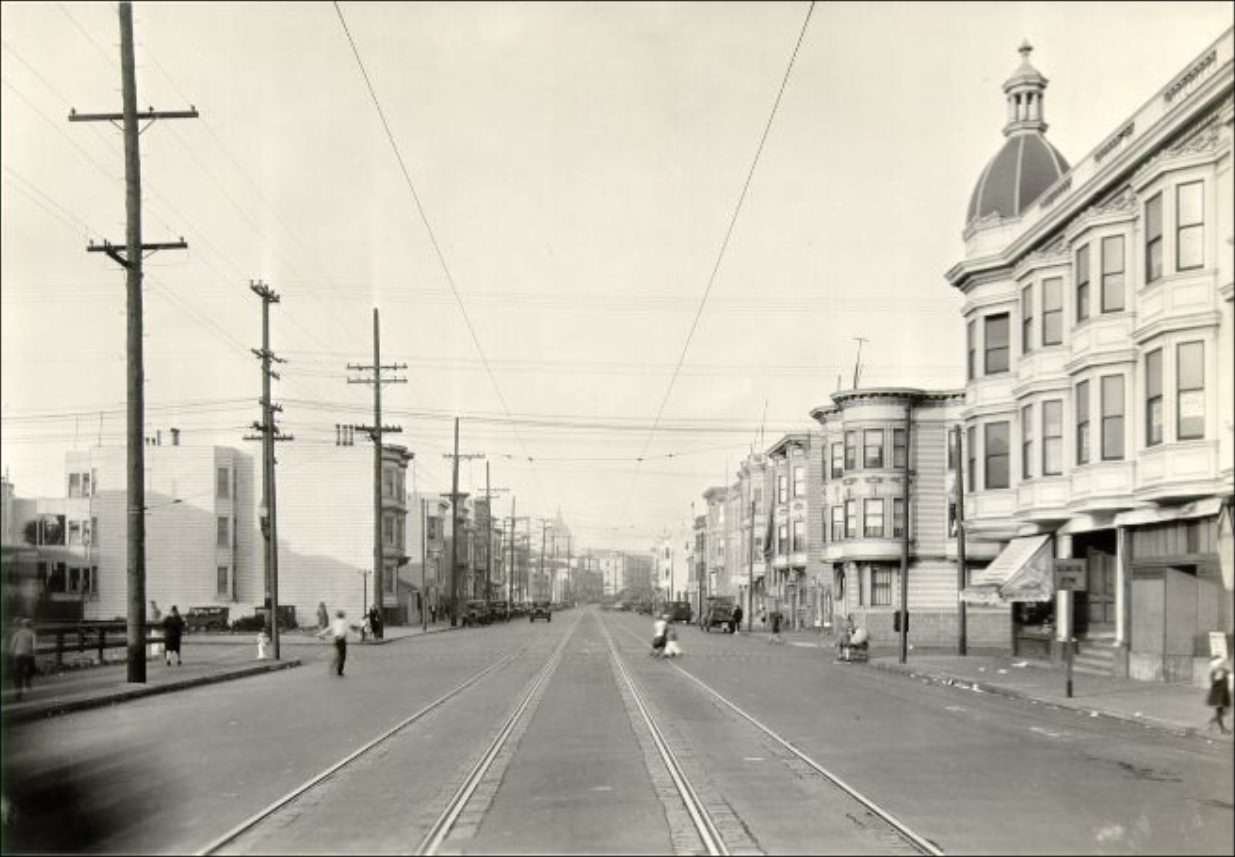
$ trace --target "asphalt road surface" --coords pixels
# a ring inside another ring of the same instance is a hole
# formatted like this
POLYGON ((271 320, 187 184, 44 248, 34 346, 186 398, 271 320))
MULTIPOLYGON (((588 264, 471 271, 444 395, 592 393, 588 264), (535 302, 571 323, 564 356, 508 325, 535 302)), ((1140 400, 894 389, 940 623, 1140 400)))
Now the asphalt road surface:
POLYGON ((4 739, 5 794, 19 794, 20 840, 5 842, 5 853, 47 850, 125 853, 388 853, 1231 854, 1235 840, 1235 762, 1229 748, 1121 722, 920 681, 858 665, 833 664, 830 652, 678 626, 683 657, 666 661, 649 657, 650 617, 582 608, 555 614, 551 623, 519 621, 351 649, 345 678, 329 673, 330 646, 303 650, 303 667, 10 727, 4 739))

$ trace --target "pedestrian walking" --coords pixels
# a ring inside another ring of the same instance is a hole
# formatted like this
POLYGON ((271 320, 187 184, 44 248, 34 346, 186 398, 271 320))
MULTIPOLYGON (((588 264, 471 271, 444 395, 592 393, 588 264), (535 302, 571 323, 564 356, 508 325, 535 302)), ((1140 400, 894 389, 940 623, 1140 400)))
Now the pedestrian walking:
POLYGON ((320 601, 317 610, 317 626, 319 631, 326 628, 329 624, 329 614, 324 601, 320 601))
POLYGON ((332 636, 335 649, 335 655, 331 663, 331 667, 339 676, 343 676, 347 652, 347 634, 351 627, 346 620, 344 610, 337 610, 335 618, 328 627, 318 632, 316 636, 321 637, 332 636))
POLYGON ((374 639, 383 639, 382 619, 377 603, 375 603, 371 605, 367 615, 368 627, 374 639))
POLYGON ((149 632, 153 640, 148 647, 148 654, 153 657, 157 657, 163 653, 163 645, 160 641, 162 634, 161 627, 163 615, 155 600, 152 598, 149 602, 150 606, 148 620, 150 625, 157 626, 149 632))
POLYGON ((779 610, 772 612, 770 616, 771 622, 771 628, 772 632, 769 641, 775 643, 783 643, 784 641, 781 636, 782 616, 779 610))
POLYGON ((737 634, 740 630, 743 617, 743 611, 740 605, 734 608, 732 623, 732 633, 737 634))
POLYGON ((653 625, 653 629, 652 650, 650 654, 657 657, 663 657, 665 648, 667 641, 667 633, 669 626, 667 619, 667 615, 661 615, 656 618, 653 625))
POLYGON ((21 701, 24 691, 32 689, 32 679, 36 669, 35 656, 37 639, 30 620, 24 617, 17 620, 17 627, 10 640, 10 649, 13 661, 13 678, 17 693, 17 700, 21 701))
POLYGON ((185 624, 183 619, 179 613, 176 605, 172 605, 170 613, 162 620, 165 650, 165 664, 171 666, 171 655, 175 653, 177 666, 181 666, 181 638, 185 624))
POLYGON ((1207 705, 1213 707, 1215 712, 1207 724, 1211 729, 1215 724, 1223 735, 1232 731, 1224 725, 1224 712, 1231 704, 1231 697, 1229 685, 1230 666, 1222 655, 1215 655, 1210 662, 1208 670, 1209 689, 1207 697, 1207 705))

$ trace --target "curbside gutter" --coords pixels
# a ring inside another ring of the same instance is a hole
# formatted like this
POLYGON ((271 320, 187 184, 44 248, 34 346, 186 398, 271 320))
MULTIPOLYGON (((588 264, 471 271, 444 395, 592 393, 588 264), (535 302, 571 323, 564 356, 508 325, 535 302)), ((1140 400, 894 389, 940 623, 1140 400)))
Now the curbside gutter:
POLYGON ((202 675, 179 681, 153 685, 141 685, 99 694, 85 693, 79 697, 15 704, 6 707, 3 716, 6 725, 54 717, 78 711, 102 707, 139 698, 161 694, 301 666, 301 660, 296 659, 249 666, 221 673, 202 675))
POLYGON ((911 678, 927 680, 933 683, 965 690, 973 690, 1012 699, 1027 701, 1082 713, 1089 712, 1091 716, 1098 716, 1168 732, 1177 736, 1231 742, 1231 735, 1215 735, 1197 727, 1183 726, 1173 722, 1142 715, 1133 715, 1101 709, 1091 705, 1052 698, 1048 699, 1011 688, 985 682, 939 673, 922 671, 915 667, 871 661, 868 665, 875 669, 911 678))

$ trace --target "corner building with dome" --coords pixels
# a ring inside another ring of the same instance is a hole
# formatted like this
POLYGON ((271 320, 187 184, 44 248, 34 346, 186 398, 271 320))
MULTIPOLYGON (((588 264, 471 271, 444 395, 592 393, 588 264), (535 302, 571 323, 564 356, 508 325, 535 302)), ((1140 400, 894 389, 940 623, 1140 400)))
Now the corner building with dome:
POLYGON ((1055 572, 1068 569, 1084 589, 1073 594, 1079 668, 1154 681, 1202 682, 1211 647, 1233 632, 1232 559, 1233 434, 1235 430, 1232 329, 1235 234, 1233 230, 1232 131, 1233 30, 1227 30, 1073 164, 1048 141, 1045 102, 1048 80, 1030 62, 1032 47, 1022 44, 1020 65, 1002 87, 1008 106, 1003 145, 979 173, 965 214, 963 257, 944 276, 964 297, 966 386, 959 414, 964 472, 964 530, 972 564, 960 598, 977 613, 1005 609, 1011 629, 1006 642, 1017 655, 1058 658, 1055 572))

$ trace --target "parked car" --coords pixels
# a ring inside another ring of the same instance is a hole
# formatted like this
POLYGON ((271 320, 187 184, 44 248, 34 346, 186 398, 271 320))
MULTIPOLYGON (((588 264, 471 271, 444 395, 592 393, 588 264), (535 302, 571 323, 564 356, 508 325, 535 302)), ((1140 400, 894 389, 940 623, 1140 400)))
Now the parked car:
POLYGON ((229 608, 222 606, 191 607, 185 614, 185 630, 189 632, 202 631, 225 631, 229 629, 229 608))
POLYGON ((669 621, 690 623, 693 618, 693 611, 690 602, 686 601, 671 601, 666 603, 666 612, 669 616, 669 621))
POLYGON ((548 601, 536 601, 532 603, 529 615, 529 621, 534 621, 538 618, 542 618, 547 621, 551 621, 552 612, 551 603, 548 601))
POLYGON ((470 600, 465 603, 462 613, 462 623, 464 627, 490 624, 493 619, 493 614, 488 604, 482 600, 470 600))
POLYGON ((706 603, 704 615, 701 624, 705 631, 709 631, 715 626, 731 632, 733 628, 734 613, 736 606, 732 600, 724 600, 709 598, 706 603))
POLYGON ((510 617, 510 606, 506 600, 499 600, 490 602, 494 621, 507 621, 510 617))

